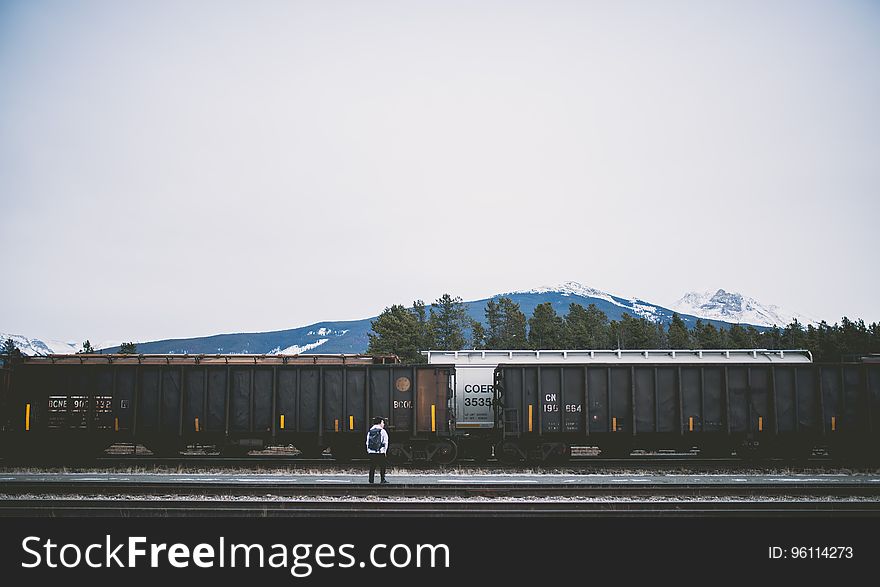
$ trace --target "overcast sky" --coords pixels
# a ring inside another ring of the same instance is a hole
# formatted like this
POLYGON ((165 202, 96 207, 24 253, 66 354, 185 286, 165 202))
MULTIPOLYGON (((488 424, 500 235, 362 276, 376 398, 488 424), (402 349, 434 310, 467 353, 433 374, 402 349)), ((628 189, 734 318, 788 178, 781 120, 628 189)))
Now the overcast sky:
POLYGON ((724 288, 834 323, 844 315, 880 321, 878 222, 880 188, 880 3, 869 1, 644 2, 530 1, 342 2, 0 1, 0 331, 48 338, 138 341, 296 327, 322 320, 359 319, 377 314, 390 304, 435 299, 446 292, 472 299, 571 280, 615 293, 668 305, 687 291, 724 288))

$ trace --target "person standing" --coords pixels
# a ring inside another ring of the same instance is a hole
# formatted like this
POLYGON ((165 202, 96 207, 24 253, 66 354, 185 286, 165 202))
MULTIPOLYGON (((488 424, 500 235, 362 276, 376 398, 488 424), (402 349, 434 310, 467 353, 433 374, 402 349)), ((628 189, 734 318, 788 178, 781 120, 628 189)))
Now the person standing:
POLYGON ((373 425, 367 434, 366 445, 367 452, 370 460, 369 483, 374 483, 375 472, 378 465, 380 471, 380 483, 389 483, 385 478, 386 472, 386 457, 389 439, 387 431, 385 431, 385 418, 377 417, 373 419, 373 425))

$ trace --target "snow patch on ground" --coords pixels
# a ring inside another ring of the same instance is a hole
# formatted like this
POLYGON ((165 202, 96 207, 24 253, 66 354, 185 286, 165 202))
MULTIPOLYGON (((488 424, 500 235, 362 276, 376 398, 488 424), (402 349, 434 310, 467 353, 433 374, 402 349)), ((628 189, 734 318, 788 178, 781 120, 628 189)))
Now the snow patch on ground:
POLYGON ((272 355, 293 355, 306 353, 308 351, 318 347, 329 341, 329 338, 322 338, 313 343, 306 344, 301 346, 299 345, 294 345, 281 349, 278 346, 267 354, 272 355))

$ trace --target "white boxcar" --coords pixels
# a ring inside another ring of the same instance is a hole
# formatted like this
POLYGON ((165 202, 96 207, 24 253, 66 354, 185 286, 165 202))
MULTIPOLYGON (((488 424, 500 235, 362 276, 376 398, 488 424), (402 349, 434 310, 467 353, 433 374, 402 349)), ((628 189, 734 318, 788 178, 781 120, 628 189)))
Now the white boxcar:
POLYGON ((455 409, 456 428, 461 431, 472 429, 490 429, 494 427, 494 416, 492 408, 494 371, 498 364, 504 363, 531 364, 540 363, 555 364, 566 363, 577 364, 600 363, 604 364, 673 363, 741 364, 746 363, 812 363, 812 356, 808 350, 793 350, 739 349, 735 350, 464 350, 460 351, 438 350, 422 351, 430 364, 451 364, 456 366, 455 389, 456 394, 455 409))

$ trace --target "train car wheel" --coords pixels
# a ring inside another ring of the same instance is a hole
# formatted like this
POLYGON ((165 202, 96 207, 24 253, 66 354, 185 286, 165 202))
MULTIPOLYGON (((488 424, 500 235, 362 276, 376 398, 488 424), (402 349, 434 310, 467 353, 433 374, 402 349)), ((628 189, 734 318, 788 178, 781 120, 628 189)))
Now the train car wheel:
POLYGON ((547 462, 556 463, 565 463, 571 460, 572 452, 571 446, 564 443, 555 445, 553 451, 547 456, 547 462))
POLYGON ((452 441, 446 440, 432 445, 433 452, 431 459, 433 462, 441 465, 448 465, 452 463, 456 460, 458 452, 456 444, 452 441))
POLYGON ((387 451, 387 457, 390 462, 396 464, 406 463, 411 460, 412 449, 408 446, 405 448, 398 444, 399 445, 391 445, 387 451))

